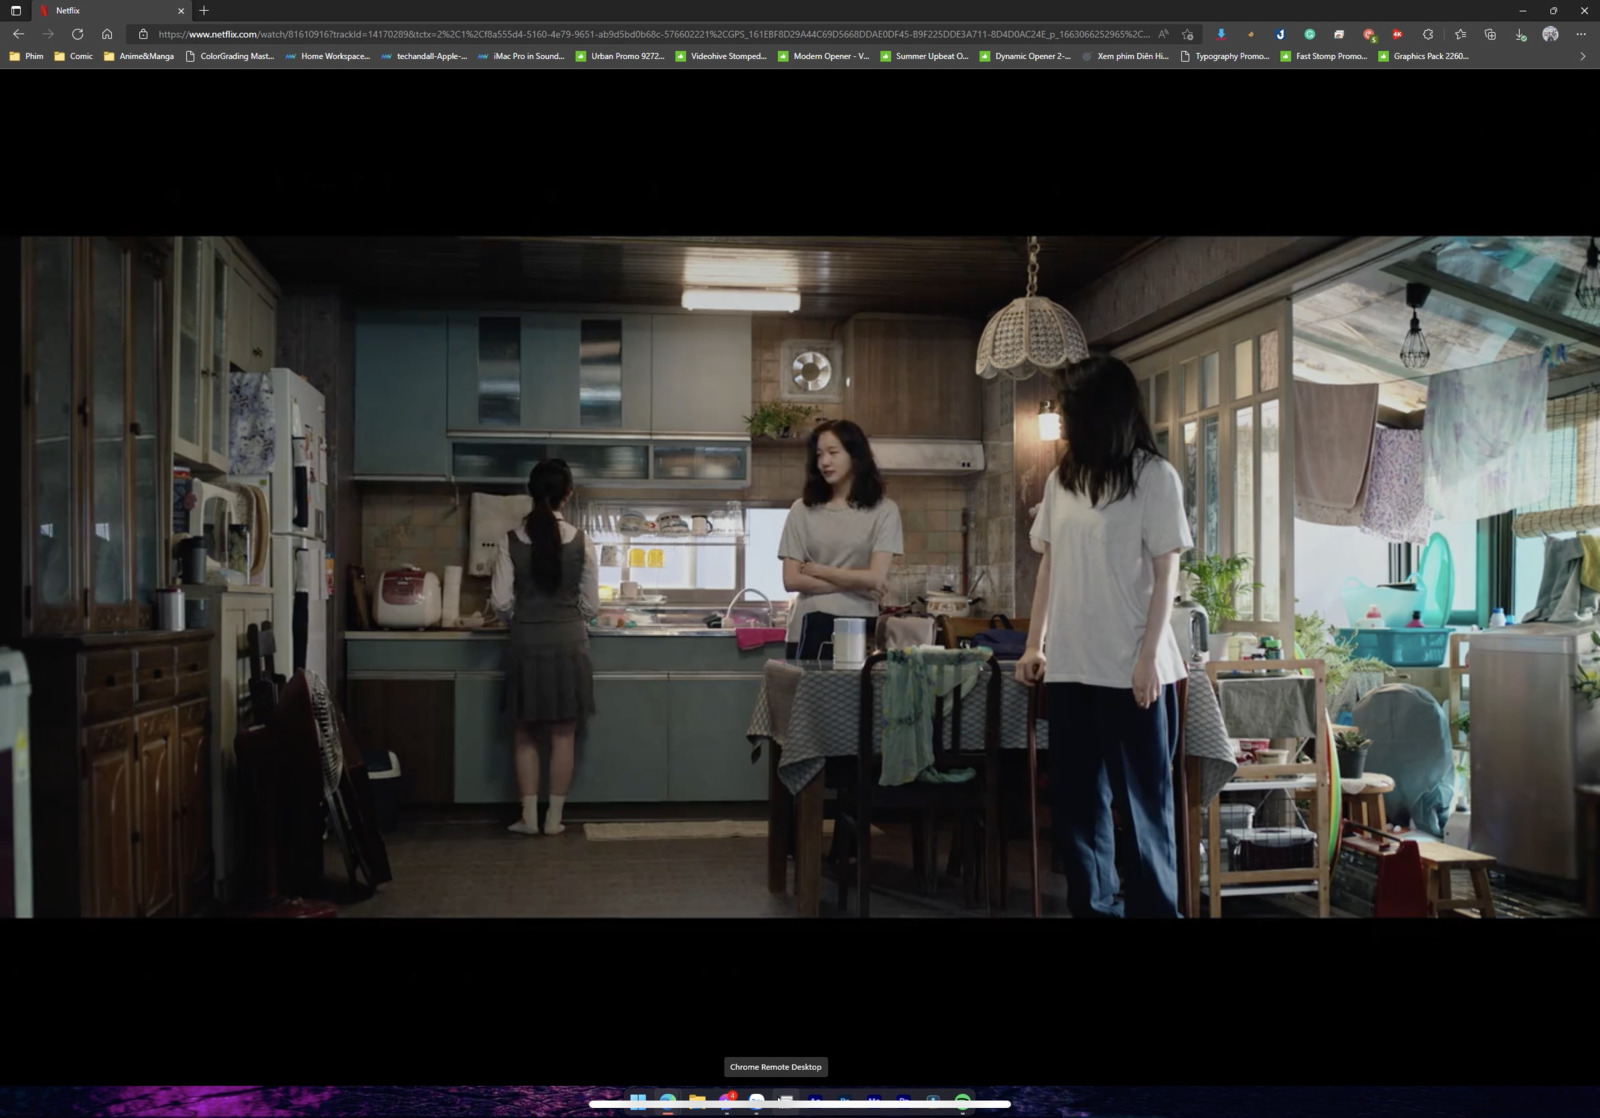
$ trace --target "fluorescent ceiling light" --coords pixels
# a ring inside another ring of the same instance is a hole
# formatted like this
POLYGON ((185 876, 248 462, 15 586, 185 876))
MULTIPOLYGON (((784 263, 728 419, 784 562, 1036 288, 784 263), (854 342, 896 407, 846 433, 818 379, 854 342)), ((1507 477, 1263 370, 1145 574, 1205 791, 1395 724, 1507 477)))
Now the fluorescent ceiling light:
POLYGON ((704 288, 688 288, 683 291, 682 306, 689 310, 706 310, 796 312, 800 306, 799 292, 758 289, 704 288))

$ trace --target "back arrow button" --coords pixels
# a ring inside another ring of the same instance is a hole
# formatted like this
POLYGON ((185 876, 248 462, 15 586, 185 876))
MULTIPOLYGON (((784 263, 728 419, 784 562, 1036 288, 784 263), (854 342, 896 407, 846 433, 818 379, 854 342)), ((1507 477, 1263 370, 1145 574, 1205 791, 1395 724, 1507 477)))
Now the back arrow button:
POLYGON ((22 30, 19 28, 13 31, 13 37, 20 39, 24 34, 22 30))

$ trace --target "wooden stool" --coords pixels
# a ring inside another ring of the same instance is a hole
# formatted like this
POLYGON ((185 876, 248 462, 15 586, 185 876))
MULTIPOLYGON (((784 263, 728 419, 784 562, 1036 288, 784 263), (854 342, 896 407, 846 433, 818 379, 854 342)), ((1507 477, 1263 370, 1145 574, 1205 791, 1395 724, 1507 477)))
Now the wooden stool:
POLYGON ((1418 842, 1419 852, 1428 877, 1428 897, 1431 916, 1439 916, 1475 909, 1483 919, 1496 917, 1488 875, 1488 869, 1498 863, 1493 857, 1435 842, 1418 842), (1452 898, 1451 872, 1458 868, 1467 869, 1471 875, 1474 897, 1456 900, 1452 898))
POLYGON ((1387 828, 1384 795, 1394 790, 1395 784, 1392 778, 1382 774, 1368 773, 1362 777, 1341 780, 1341 787, 1345 818, 1354 823, 1386 832, 1387 828))

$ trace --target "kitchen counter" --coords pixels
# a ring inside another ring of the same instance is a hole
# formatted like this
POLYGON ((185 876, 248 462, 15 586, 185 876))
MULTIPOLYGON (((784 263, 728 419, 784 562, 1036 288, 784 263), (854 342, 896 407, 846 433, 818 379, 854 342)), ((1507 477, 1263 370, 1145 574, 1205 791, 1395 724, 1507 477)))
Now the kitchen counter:
MULTIPOLYGON (((473 640, 507 636, 508 629, 502 628, 455 630, 378 630, 350 631, 345 634, 347 640, 473 640)), ((733 637, 736 629, 711 629, 702 625, 697 627, 655 626, 641 626, 625 628, 594 626, 589 629, 590 635, 596 637, 733 637)))
MULTIPOLYGON (((735 630, 644 625, 632 629, 594 628, 590 646, 596 710, 579 742, 577 768, 570 803, 756 802, 767 799, 767 766, 753 763, 744 735, 762 686, 765 662, 785 655, 782 641, 744 650, 733 639, 735 630)), ((360 741, 381 740, 400 757, 402 774, 412 773, 408 798, 417 803, 514 804, 518 801, 512 764, 511 727, 504 703, 507 629, 473 630, 364 631, 347 633, 346 662, 353 732, 360 741)))

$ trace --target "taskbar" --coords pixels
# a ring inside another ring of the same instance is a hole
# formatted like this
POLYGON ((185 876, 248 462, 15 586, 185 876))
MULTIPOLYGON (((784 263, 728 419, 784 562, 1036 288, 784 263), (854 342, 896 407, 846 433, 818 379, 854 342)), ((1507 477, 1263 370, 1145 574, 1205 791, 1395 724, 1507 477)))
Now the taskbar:
POLYGON ((1009 1101, 979 1094, 975 1089, 956 1087, 825 1087, 814 1084, 796 1087, 736 1087, 719 1086, 648 1089, 638 1088, 610 1099, 590 1099, 588 1108, 597 1114, 678 1115, 708 1113, 740 1115, 773 1113, 828 1116, 904 1114, 921 1115, 995 1115, 1012 1113, 1009 1101))

